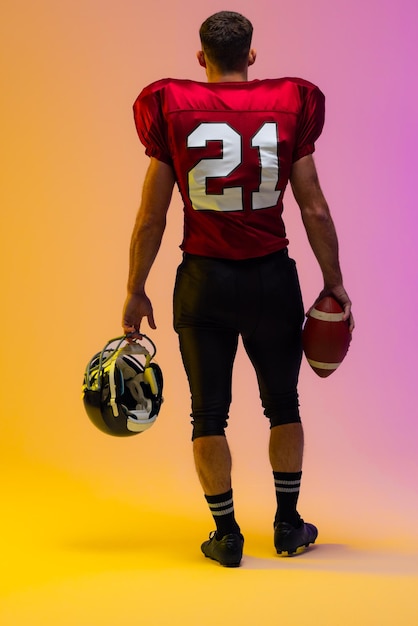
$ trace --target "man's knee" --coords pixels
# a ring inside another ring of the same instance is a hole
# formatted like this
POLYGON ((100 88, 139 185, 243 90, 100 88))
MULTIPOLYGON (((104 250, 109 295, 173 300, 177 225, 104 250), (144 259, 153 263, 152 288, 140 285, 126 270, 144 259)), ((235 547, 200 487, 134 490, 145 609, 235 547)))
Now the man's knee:
POLYGON ((227 426, 227 418, 209 417, 199 417, 192 414, 192 424, 193 428, 192 435, 192 440, 202 437, 213 436, 225 436, 225 429, 227 426))
POLYGON ((274 397, 270 397, 268 400, 264 399, 264 414, 269 419, 271 428, 285 424, 300 423, 301 421, 299 410, 298 391, 293 391, 274 397))
POLYGON ((287 402, 273 403, 264 408, 264 414, 270 421, 270 428, 274 428, 276 426, 282 426, 285 424, 300 424, 301 420, 299 410, 299 404, 297 394, 293 394, 293 399, 289 402, 289 397, 287 402))
POLYGON ((273 427, 296 423, 301 423, 300 415, 298 409, 294 412, 274 413, 270 415, 266 415, 270 421, 270 428, 275 428, 273 427))

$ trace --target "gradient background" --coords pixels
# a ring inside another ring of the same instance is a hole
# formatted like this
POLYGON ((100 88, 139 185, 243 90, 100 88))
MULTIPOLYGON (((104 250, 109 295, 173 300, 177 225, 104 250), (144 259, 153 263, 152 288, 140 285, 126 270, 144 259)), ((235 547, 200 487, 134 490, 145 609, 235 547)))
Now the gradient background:
MULTIPOLYGON (((416 149, 418 142, 417 7, 416 0, 355 0, 236 1, 203 3, 118 0, 17 0, 3 4, 0 17, 2 94, 1 101, 1 286, 2 290, 1 429, 3 573, 3 623, 49 624, 174 623, 163 611, 138 621, 129 616, 140 594, 132 579, 144 557, 138 537, 147 537, 149 562, 145 596, 161 582, 161 571, 175 573, 176 549, 184 541, 190 573, 189 588, 197 593, 209 570, 222 585, 231 584, 229 573, 208 566, 197 550, 212 524, 196 479, 191 456, 188 389, 171 323, 171 295, 182 230, 181 202, 174 196, 164 241, 147 286, 159 327, 153 334, 165 380, 165 402, 157 423, 148 433, 124 441, 106 436, 89 424, 80 399, 84 366, 109 338, 118 335, 126 282, 129 242, 147 162, 135 133, 131 107, 143 85, 166 76, 206 79, 195 58, 200 23, 211 13, 225 8, 245 13, 254 24, 258 58, 249 78, 301 76, 319 85, 327 97, 326 125, 315 156, 320 178, 339 233, 342 266, 357 325, 347 360, 330 379, 320 380, 304 362, 300 382, 301 406, 307 440, 300 510, 304 517, 318 524, 324 551, 311 551, 311 571, 324 570, 318 584, 324 591, 335 577, 325 566, 326 546, 340 546, 336 562, 357 550, 383 549, 416 558, 418 547, 417 376, 416 372, 418 287, 416 192, 416 149), (98 607, 106 596, 109 571, 118 576, 119 600, 107 600, 105 613, 76 614, 78 607, 98 607), (84 580, 68 594, 67 582, 84 580), (178 533, 177 546, 163 543, 178 533), (51 595, 62 609, 51 609, 51 595), (120 599, 127 616, 116 611, 120 599), (94 594, 88 582, 94 573, 94 594)), ((260 408, 254 375, 241 350, 235 367, 233 405, 228 433, 233 453, 236 512, 251 547, 263 546, 264 564, 249 555, 247 564, 263 576, 264 591, 272 589, 271 569, 277 568, 270 545, 274 498, 273 483, 267 459, 268 426, 260 408)), ((284 208, 291 253, 297 260, 306 307, 321 289, 321 276, 308 246, 297 208, 288 189, 284 208)), ((190 598, 169 589, 183 623, 206 624, 207 615, 196 618, 190 598)), ((340 621, 323 617, 286 623, 352 623, 348 607, 356 604, 337 601, 340 587, 333 590, 340 621)), ((376 624, 390 624, 389 593, 382 578, 370 588, 384 609, 376 624)), ((409 577, 401 584, 406 601, 397 603, 397 623, 413 624, 409 577), (399 606, 410 612, 400 619, 399 606)), ((380 572, 380 560, 359 560, 350 572, 380 572)), ((261 616, 242 598, 248 625, 261 616)), ((357 576, 350 589, 358 600, 366 587, 357 576)), ((372 624, 375 615, 365 596, 364 624, 372 624)), ((297 571, 309 581, 309 565, 297 571)), ((390 572, 405 575, 403 566, 390 572)), ((152 611, 153 600, 142 604, 152 611)))

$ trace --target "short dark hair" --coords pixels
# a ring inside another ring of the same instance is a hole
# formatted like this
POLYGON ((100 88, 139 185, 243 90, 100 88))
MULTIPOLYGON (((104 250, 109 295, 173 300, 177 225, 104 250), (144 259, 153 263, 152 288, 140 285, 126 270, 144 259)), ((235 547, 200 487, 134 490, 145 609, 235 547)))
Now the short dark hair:
POLYGON ((199 34, 203 50, 209 59, 216 67, 222 71, 240 71, 247 65, 253 31, 253 27, 250 21, 245 17, 239 13, 228 11, 221 11, 207 18, 200 27, 199 34))

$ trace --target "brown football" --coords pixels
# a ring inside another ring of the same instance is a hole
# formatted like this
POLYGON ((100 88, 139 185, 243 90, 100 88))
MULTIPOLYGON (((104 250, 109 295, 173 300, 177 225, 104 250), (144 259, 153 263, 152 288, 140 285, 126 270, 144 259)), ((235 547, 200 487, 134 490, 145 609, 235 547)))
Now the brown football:
POLYGON ((343 310, 340 304, 332 297, 326 296, 315 304, 309 312, 303 330, 302 336, 304 353, 312 369, 322 378, 327 377, 337 369, 347 354, 351 338, 348 322, 343 320, 343 310))

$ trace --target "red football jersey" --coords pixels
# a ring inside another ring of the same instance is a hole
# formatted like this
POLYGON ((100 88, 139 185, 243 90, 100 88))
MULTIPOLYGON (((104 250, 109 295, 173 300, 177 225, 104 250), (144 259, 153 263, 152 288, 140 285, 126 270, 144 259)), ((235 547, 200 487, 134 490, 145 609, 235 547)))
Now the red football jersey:
POLYGON ((188 80, 164 79, 151 84, 142 91, 134 105, 134 114, 137 131, 148 156, 156 158, 173 166, 184 205, 184 238, 180 248, 189 253, 219 258, 240 259, 258 257, 280 250, 288 245, 282 216, 284 195, 293 162, 315 151, 314 143, 322 131, 324 120, 324 96, 316 86, 302 79, 285 78, 243 82, 215 83, 202 83, 188 80))

